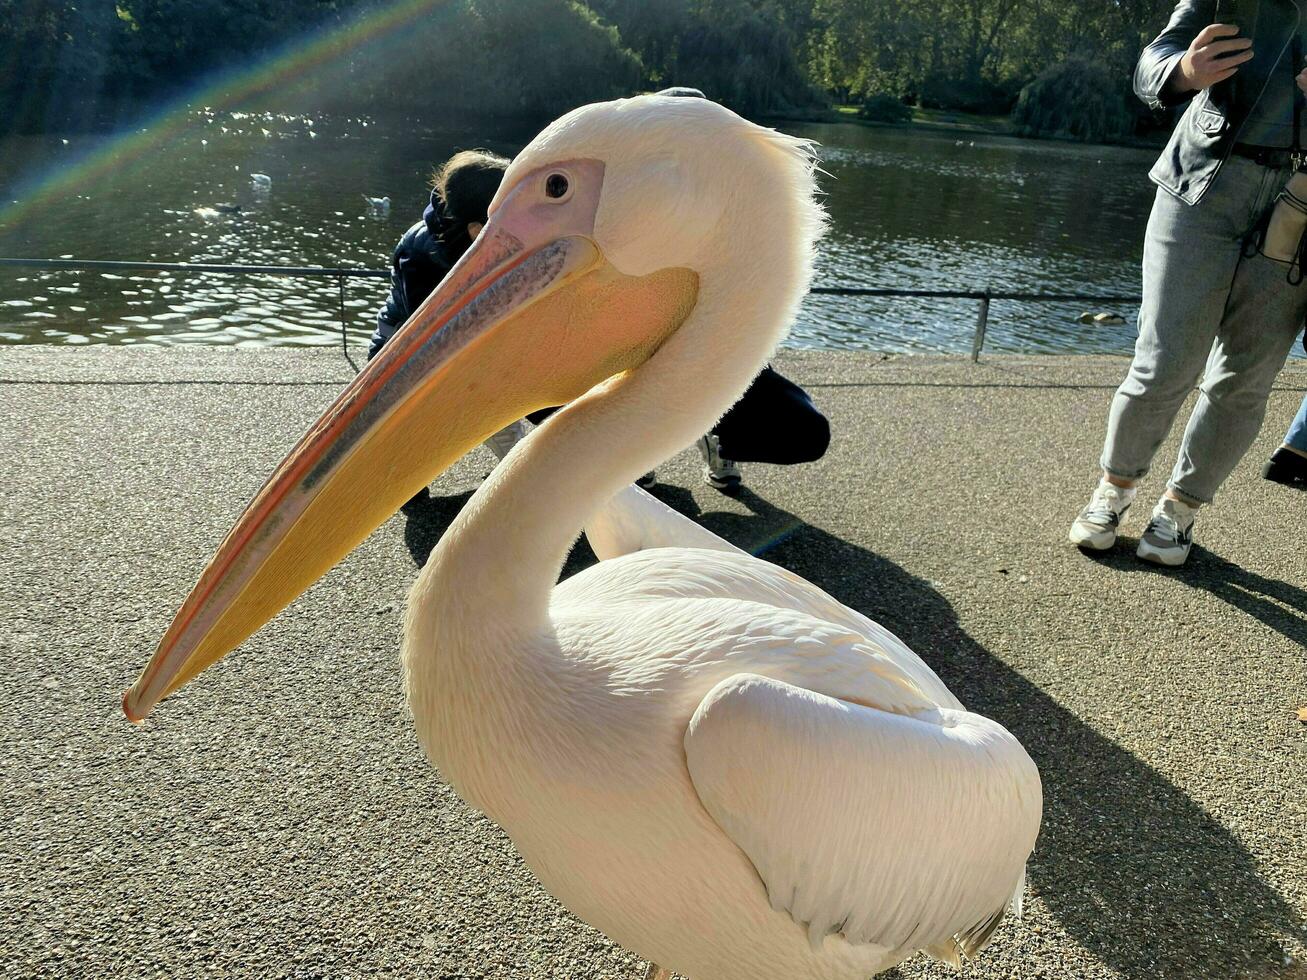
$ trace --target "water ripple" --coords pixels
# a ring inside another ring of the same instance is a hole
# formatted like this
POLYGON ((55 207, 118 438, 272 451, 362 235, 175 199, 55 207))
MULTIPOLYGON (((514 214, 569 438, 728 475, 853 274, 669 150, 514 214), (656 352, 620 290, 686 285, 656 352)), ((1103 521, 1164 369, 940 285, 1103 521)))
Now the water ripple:
MULTIPOLYGON (((806 125, 789 128, 820 142, 832 228, 819 256, 818 282, 886 288, 1137 292, 1143 227, 1153 192, 1146 179, 1148 152, 984 137, 971 138, 844 125, 806 125)), ((430 168, 458 147, 483 144, 510 155, 517 147, 509 133, 500 142, 481 133, 392 129, 382 139, 369 119, 196 110, 191 127, 161 153, 125 167, 69 205, 73 212, 0 229, 0 253, 195 262, 384 267, 399 236, 422 212, 430 168), (394 200, 390 214, 377 215, 363 201, 363 194, 394 200), (250 184, 255 171, 273 177, 266 194, 250 184)), ((343 309, 335 280, 161 272, 126 273, 41 270, 0 279, 0 343, 315 345, 338 343, 342 326, 356 342, 370 334, 388 285, 382 280, 348 280, 343 309)), ((812 297, 805 303, 790 342, 799 346, 931 353, 969 351, 977 310, 974 301, 812 297)), ((1125 325, 1086 328, 1074 320, 1084 310, 1072 304, 993 303, 987 348, 1014 351, 1125 351, 1133 341, 1134 310, 1120 309, 1125 325)), ((57 168, 66 152, 88 150, 89 138, 9 137, 0 141, 0 158, 57 168)), ((0 187, 16 177, 0 166, 0 187)))

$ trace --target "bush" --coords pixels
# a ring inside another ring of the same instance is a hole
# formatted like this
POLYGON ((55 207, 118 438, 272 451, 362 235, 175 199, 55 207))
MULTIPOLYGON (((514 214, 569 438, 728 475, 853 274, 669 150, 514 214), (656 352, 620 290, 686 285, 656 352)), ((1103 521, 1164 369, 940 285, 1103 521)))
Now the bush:
POLYGON ((1103 64, 1084 58, 1076 57, 1046 70, 1023 88, 1010 118, 1022 135, 1062 138, 1088 142, 1110 142, 1127 136, 1133 129, 1134 117, 1129 107, 1123 82, 1103 64))
POLYGON ((480 103, 484 111, 548 119, 581 104, 628 95, 640 84, 641 66, 637 56, 623 46, 615 28, 603 24, 590 9, 574 0, 463 0, 468 30, 449 65, 459 76, 460 105, 467 107, 480 103))
POLYGON ((917 94, 917 101, 922 107, 990 115, 1007 113, 1011 111, 1017 96, 1016 87, 1010 84, 997 84, 984 80, 972 81, 936 74, 928 77, 923 81, 917 94))
POLYGON ((808 8, 812 1, 778 3, 760 0, 585 0, 587 6, 618 29, 623 42, 639 53, 645 72, 643 87, 654 90, 675 85, 694 87, 745 116, 806 113, 826 104, 825 96, 813 87, 804 63, 803 36, 806 28, 784 13, 789 8, 808 8))
POLYGON ((748 12, 727 26, 703 21, 690 25, 677 40, 674 66, 664 84, 688 85, 700 89, 709 97, 746 116, 783 113, 816 105, 821 100, 807 80, 793 50, 793 41, 786 32, 760 15, 748 12))
POLYGON ((886 123, 905 123, 913 120, 913 110, 899 99, 887 94, 877 93, 865 97, 857 113, 860 118, 871 121, 886 123))

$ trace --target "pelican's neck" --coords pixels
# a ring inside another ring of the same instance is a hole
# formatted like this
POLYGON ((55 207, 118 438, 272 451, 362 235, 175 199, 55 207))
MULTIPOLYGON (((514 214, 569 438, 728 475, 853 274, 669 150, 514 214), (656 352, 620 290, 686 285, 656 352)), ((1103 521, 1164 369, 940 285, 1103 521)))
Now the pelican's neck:
POLYGON ((462 610, 475 603, 497 626, 514 625, 528 630, 547 626, 549 598, 567 553, 589 517, 620 489, 701 437, 745 391, 787 329, 805 285, 809 260, 792 255, 793 240, 771 228, 772 235, 744 240, 764 243, 733 252, 709 273, 701 273, 697 304, 685 323, 643 366, 600 385, 565 408, 520 444, 484 483, 443 538, 427 571, 444 580, 437 593, 457 588, 462 610))

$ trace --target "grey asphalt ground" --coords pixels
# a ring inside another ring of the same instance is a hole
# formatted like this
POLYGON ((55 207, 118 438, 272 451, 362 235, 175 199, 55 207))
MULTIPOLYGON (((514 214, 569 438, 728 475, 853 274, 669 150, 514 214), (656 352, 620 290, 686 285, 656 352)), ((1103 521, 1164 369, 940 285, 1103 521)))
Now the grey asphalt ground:
MULTIPOLYGON (((7 977, 640 977, 644 965, 569 915, 533 882, 504 835, 461 803, 420 755, 401 697, 397 656, 405 592, 441 530, 491 465, 480 449, 439 480, 430 505, 396 517, 246 646, 134 728, 119 715, 119 700, 230 523, 276 461, 352 373, 337 351, 14 348, 0 350, 0 703, 0 975, 7 977)), ((902 635, 971 706, 1018 734, 1042 770, 1047 805, 1023 921, 1005 923, 969 978, 1307 977, 1307 729, 1293 713, 1307 702, 1307 494, 1263 482, 1256 472, 1307 389, 1307 363, 1295 362, 1280 379, 1262 438, 1201 522, 1188 567, 1172 573, 1137 564, 1130 547, 1165 477, 1149 479, 1122 546, 1094 559, 1064 545, 1065 528, 1091 488, 1106 406, 1125 362, 1097 357, 892 358, 866 354, 786 353, 779 360, 834 420, 835 442, 823 462, 796 470, 748 466, 748 492, 732 501, 700 485, 697 459, 686 452, 659 469, 661 496, 732 540, 798 572, 902 635)), ((900 978, 946 978, 952 971, 916 958, 897 971, 900 978)))

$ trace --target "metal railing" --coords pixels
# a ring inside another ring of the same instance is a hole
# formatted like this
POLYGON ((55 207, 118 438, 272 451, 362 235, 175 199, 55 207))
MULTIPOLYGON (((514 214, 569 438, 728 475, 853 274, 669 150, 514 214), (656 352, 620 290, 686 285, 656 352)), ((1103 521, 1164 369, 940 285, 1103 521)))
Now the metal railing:
MULTIPOLYGON (((390 270, 340 267, 151 262, 138 261, 0 257, 0 266, 91 271, 162 271, 197 274, 254 274, 312 278, 333 278, 337 281, 342 341, 348 355, 348 322, 345 304, 345 282, 347 278, 389 278, 390 270)), ((957 299, 979 302, 972 347, 972 362, 978 362, 985 341, 992 301, 1035 302, 1079 302, 1106 305, 1138 304, 1142 298, 1137 295, 1082 293, 1046 293, 1026 291, 982 290, 940 290, 842 286, 816 286, 809 291, 814 296, 957 299)))

